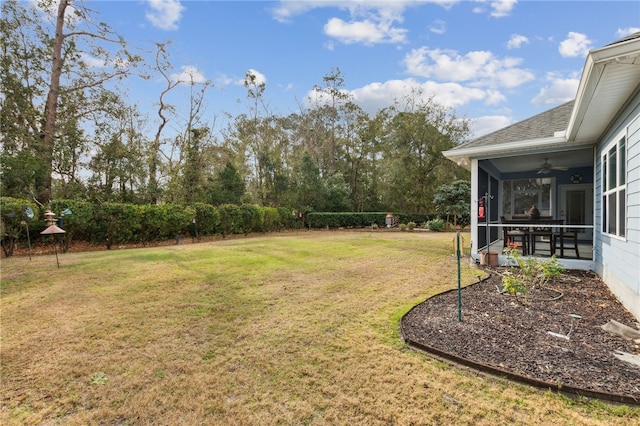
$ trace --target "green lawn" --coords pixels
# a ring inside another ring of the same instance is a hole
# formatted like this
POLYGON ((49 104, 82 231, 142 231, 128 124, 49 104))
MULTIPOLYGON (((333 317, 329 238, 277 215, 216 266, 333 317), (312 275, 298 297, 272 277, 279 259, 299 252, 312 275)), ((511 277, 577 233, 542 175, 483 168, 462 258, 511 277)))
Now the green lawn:
MULTIPOLYGON (((397 326, 402 314, 427 297, 456 286, 456 262, 452 254, 455 235, 414 232, 336 232, 314 231, 155 248, 63 254, 57 269, 54 255, 1 259, 1 343, 0 422, 4 425, 40 424, 285 425, 358 425, 461 424, 488 425, 515 424, 628 425, 640 423, 640 410, 583 400, 574 400, 455 367, 407 349, 399 340, 397 326)), ((464 284, 476 281, 478 273, 464 261, 464 284)))

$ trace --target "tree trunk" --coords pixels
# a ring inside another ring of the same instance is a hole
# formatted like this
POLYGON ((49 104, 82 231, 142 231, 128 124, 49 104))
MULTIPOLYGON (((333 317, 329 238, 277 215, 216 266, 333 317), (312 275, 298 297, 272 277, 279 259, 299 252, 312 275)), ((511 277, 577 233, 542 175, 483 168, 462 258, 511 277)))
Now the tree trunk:
POLYGON ((64 37, 63 31, 66 8, 70 5, 71 0, 60 0, 58 6, 56 21, 56 26, 54 42, 52 54, 50 85, 45 106, 44 119, 44 130, 42 136, 42 144, 40 148, 40 156, 43 163, 43 168, 40 172, 36 185, 39 192, 37 197, 39 202, 46 205, 51 201, 52 189, 52 163, 55 140, 57 111, 63 62, 62 53, 62 48, 64 37))

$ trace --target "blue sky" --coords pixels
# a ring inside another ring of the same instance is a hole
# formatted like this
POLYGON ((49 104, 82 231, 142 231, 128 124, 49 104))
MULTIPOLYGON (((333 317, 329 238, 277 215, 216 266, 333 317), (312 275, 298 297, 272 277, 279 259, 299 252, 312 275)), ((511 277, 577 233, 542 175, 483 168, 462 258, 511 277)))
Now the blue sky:
MULTIPOLYGON (((475 137, 536 114, 574 98, 587 51, 603 46, 640 29, 640 1, 458 1, 452 0, 396 1, 211 1, 155 0, 107 1, 85 1, 106 22, 133 46, 153 52, 154 43, 171 41, 170 51, 174 74, 191 75, 197 81, 209 80, 214 86, 207 91, 205 121, 220 126, 225 112, 234 115, 248 111, 242 80, 249 69, 267 84, 264 96, 270 114, 286 115, 299 111, 314 85, 322 85, 322 78, 338 67, 345 80, 345 88, 359 105, 372 114, 419 86, 425 96, 434 96, 436 101, 455 110, 456 114, 470 119, 475 137)), ((131 77, 127 82, 131 102, 151 111, 166 83, 156 78, 146 82, 131 77)), ((171 93, 178 108, 190 92, 186 85, 171 93)))

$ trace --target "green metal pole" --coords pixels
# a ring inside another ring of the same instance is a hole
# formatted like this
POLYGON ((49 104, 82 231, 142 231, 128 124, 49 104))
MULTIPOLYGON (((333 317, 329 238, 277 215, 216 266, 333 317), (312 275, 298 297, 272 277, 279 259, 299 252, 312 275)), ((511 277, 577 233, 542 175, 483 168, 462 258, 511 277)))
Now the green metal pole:
POLYGON ((457 259, 458 286, 458 321, 462 323, 462 311, 461 288, 461 263, 460 240, 460 231, 457 231, 456 241, 457 241, 456 253, 457 259))

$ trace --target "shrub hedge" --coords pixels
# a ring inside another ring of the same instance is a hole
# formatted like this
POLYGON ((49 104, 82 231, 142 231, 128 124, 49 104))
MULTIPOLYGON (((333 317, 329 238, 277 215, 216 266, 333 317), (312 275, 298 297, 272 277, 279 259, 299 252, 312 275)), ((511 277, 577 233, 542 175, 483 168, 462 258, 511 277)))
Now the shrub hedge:
MULTIPOLYGON (((67 232, 60 237, 62 248, 67 251, 73 240, 87 241, 98 244, 105 244, 108 248, 122 244, 139 243, 146 244, 175 238, 177 241, 185 236, 199 239, 203 236, 220 234, 224 235, 257 232, 269 232, 295 228, 299 225, 291 210, 285 208, 261 207, 249 204, 237 205, 225 204, 218 207, 203 203, 196 203, 189 205, 166 204, 162 205, 143 205, 105 202, 99 205, 84 201, 62 199, 53 201, 50 207, 58 219, 58 225, 67 232)), ((26 224, 23 220, 22 213, 23 206, 30 206, 36 215, 29 225, 29 234, 32 240, 42 239, 40 232, 45 229, 44 218, 44 210, 28 200, 0 197, 0 236, 5 256, 12 256, 15 245, 27 242, 26 224)))
MULTIPOLYGON (((379 227, 386 227, 386 220, 387 212, 312 212, 307 214, 306 224, 311 228, 328 228, 332 229, 341 228, 358 228, 369 227, 376 225, 379 227)), ((432 219, 436 215, 428 214, 419 214, 393 213, 396 224, 405 223, 422 223, 427 222, 432 219)))
MULTIPOLYGON (((249 204, 236 205, 228 204, 217 206, 201 203, 186 205, 169 204, 159 205, 143 205, 105 202, 99 205, 77 200, 57 200, 52 202, 50 207, 59 219, 58 225, 67 232, 60 238, 63 250, 67 251, 73 239, 105 245, 109 248, 119 245, 135 243, 146 244, 189 236, 198 240, 208 235, 248 234, 252 232, 269 232, 300 228, 304 222, 310 228, 340 228, 385 227, 386 212, 336 213, 312 212, 302 216, 286 208, 262 207, 249 204)), ((34 241, 41 238, 40 232, 45 229, 44 210, 28 200, 0 197, 0 235, 5 256, 11 256, 16 245, 27 242, 26 224, 23 220, 22 211, 24 206, 32 207, 36 215, 29 225, 29 234, 34 241)), ((433 219, 434 215, 394 213, 396 223, 423 223, 433 219)))

